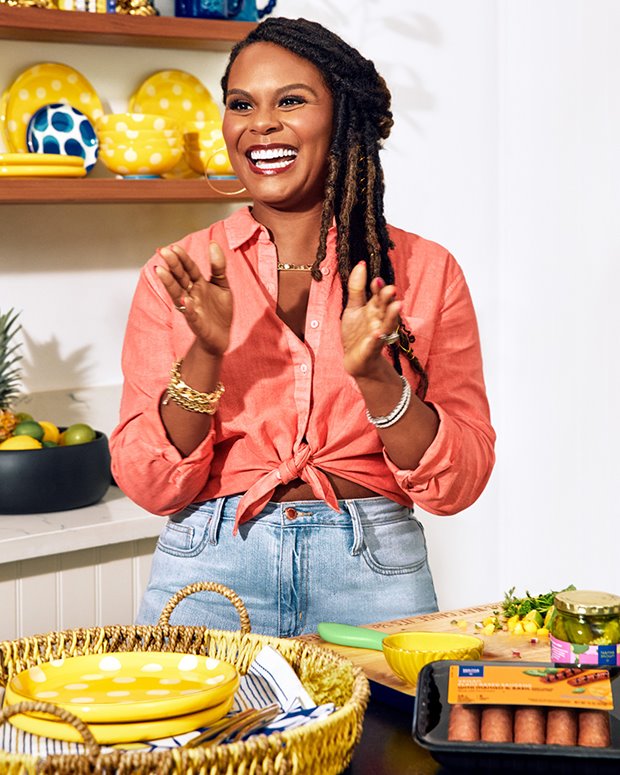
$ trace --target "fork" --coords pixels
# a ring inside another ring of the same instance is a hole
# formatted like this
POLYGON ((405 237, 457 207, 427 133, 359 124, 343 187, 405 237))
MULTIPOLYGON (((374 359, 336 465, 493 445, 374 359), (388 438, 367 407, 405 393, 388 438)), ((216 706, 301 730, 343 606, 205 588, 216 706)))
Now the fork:
POLYGON ((208 747, 217 745, 231 737, 231 742, 236 742, 257 728, 271 721, 282 711, 278 704, 273 704, 260 708, 250 708, 233 716, 222 719, 180 747, 191 748, 201 745, 208 747))

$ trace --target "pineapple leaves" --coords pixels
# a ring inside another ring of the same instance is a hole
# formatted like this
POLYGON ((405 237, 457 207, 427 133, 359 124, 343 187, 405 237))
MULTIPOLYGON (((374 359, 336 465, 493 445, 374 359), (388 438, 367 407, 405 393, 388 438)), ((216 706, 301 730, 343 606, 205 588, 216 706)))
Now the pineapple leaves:
POLYGON ((21 378, 21 371, 18 365, 22 357, 19 353, 22 344, 15 339, 16 334, 21 330, 21 326, 18 322, 19 313, 11 309, 5 313, 0 313, 0 410, 8 408, 19 392, 18 388, 21 378))

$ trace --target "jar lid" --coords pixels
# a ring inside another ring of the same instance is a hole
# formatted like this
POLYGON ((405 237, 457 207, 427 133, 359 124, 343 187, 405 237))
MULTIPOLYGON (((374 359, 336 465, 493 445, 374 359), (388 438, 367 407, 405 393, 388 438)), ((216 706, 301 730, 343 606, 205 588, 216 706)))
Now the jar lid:
POLYGON ((576 614, 591 615, 595 615, 616 614, 620 613, 620 596, 603 592, 584 590, 574 590, 570 591, 564 591, 556 594, 554 601, 555 606, 558 610, 576 614))

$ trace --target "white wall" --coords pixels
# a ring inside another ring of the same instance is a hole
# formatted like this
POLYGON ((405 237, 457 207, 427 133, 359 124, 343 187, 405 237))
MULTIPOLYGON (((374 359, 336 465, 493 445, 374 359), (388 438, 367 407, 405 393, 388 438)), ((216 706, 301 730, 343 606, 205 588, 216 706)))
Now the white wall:
MULTIPOLYGON (((278 0, 281 15, 313 18, 338 32, 376 62, 392 89, 396 124, 384 154, 389 221, 447 245, 464 268, 478 311, 493 418, 498 432, 498 464, 488 488, 477 504, 453 520, 423 515, 442 608, 500 599, 510 586, 537 592, 573 584, 620 592, 614 557, 615 453, 619 427, 614 388, 619 384, 615 353, 619 314, 613 298, 617 281, 620 117, 615 86, 619 55, 613 41, 620 26, 620 7, 612 0, 506 0, 498 4, 483 0, 278 0)), ((226 209, 192 205, 57 206, 0 208, 0 308, 20 307, 29 351, 27 382, 31 390, 118 384, 121 336, 137 270, 155 247, 219 216, 226 209)), ((6 87, 21 70, 37 61, 61 61, 79 68, 113 109, 123 109, 132 90, 152 70, 178 66, 199 76, 217 94, 220 54, 1 42, 0 87, 6 87)))

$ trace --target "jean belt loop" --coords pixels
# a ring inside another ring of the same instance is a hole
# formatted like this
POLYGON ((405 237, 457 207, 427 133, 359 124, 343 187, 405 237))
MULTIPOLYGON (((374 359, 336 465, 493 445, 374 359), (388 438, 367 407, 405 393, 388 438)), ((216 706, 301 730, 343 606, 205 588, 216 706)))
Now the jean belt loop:
POLYGON ((357 556, 362 552, 363 546, 363 533, 361 519, 355 500, 345 500, 345 505, 351 518, 353 533, 353 544, 351 550, 351 556, 357 556))
POLYGON ((226 498, 225 496, 215 499, 213 513, 209 523, 208 532, 208 543, 212 545, 217 545, 218 541, 218 531, 221 523, 224 505, 226 498))

